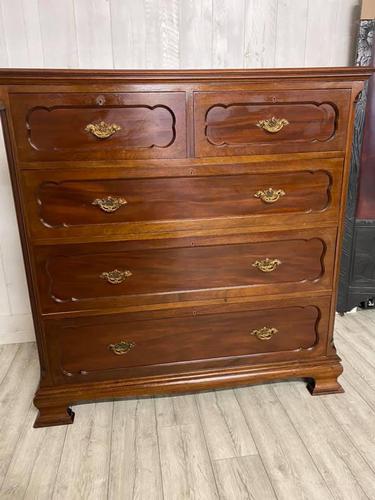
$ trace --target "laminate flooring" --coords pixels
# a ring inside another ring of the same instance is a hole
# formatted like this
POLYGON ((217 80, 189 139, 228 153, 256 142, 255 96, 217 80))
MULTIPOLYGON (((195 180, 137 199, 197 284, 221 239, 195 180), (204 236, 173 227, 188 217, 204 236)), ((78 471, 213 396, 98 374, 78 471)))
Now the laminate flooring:
POLYGON ((31 402, 38 382, 38 363, 35 343, 0 345, 0 499, 67 500, 127 500, 250 499, 321 500, 338 499, 342 500, 375 499, 375 311, 368 310, 336 317, 336 345, 344 365, 344 374, 340 379, 346 394, 311 397, 302 381, 283 382, 181 396, 146 398, 77 406, 74 425, 36 429, 31 428, 37 412, 31 402))

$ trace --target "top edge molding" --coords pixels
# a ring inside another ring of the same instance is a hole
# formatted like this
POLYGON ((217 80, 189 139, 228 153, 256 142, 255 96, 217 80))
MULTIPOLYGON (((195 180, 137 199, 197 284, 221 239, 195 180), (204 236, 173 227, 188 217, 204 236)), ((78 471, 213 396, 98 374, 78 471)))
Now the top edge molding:
POLYGON ((240 69, 177 70, 101 70, 79 69, 11 69, 6 68, 0 69, 0 84, 13 84, 38 83, 49 84, 58 83, 94 81, 107 81, 139 83, 152 82, 187 82, 222 81, 245 81, 268 80, 297 79, 356 80, 366 80, 374 72, 375 68, 363 67, 322 67, 324 68, 240 69))

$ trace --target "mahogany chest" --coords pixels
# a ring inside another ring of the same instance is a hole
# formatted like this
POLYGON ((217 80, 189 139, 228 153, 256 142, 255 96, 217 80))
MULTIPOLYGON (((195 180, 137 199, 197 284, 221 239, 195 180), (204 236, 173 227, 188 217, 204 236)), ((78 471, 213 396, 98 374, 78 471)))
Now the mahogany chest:
POLYGON ((371 70, 362 68, 280 70, 168 71, 0 70, 1 114, 27 273, 41 367, 41 380, 34 401, 39 411, 35 427, 72 423, 71 404, 88 401, 225 387, 277 379, 305 378, 313 395, 341 392, 337 377, 343 372, 332 341, 338 270, 355 102, 371 70))

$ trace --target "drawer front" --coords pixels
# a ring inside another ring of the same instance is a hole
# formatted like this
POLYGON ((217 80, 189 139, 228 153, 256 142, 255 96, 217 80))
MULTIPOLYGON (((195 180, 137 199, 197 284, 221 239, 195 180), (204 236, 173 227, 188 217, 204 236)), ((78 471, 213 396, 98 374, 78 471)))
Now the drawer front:
POLYGON ((306 161, 305 170, 286 172, 281 170, 273 173, 240 173, 229 175, 186 175, 155 178, 124 178, 126 171, 112 168, 109 172, 95 169, 89 174, 83 171, 73 172, 24 173, 25 190, 28 201, 27 213, 34 238, 61 238, 87 235, 99 237, 103 235, 154 231, 164 226, 171 230, 185 230, 199 226, 199 222, 204 220, 208 227, 221 227, 245 224, 281 224, 292 217, 309 220, 337 220, 342 164, 342 160, 306 161))
POLYGON ((47 344, 55 381, 76 383, 107 378, 126 377, 130 378, 222 367, 267 362, 274 360, 299 359, 318 355, 324 351, 330 298, 316 303, 285 307, 281 304, 222 305, 183 311, 167 311, 160 315, 126 315, 77 319, 61 322, 51 321, 47 331, 47 344))
POLYGON ((123 242, 98 245, 76 245, 41 247, 38 251, 37 263, 44 312, 52 312, 104 308, 119 306, 179 301, 235 295, 258 295, 264 293, 280 293, 288 291, 330 289, 331 284, 336 231, 311 231, 228 237, 123 242))
POLYGON ((350 98, 350 90, 333 90, 305 91, 289 90, 291 91, 196 93, 194 100, 195 126, 195 148, 196 156, 217 156, 319 151, 343 151, 345 147, 346 132, 350 98))
POLYGON ((163 92, 147 93, 136 92, 132 93, 102 94, 79 93, 59 94, 12 94, 10 98, 19 158, 24 161, 33 160, 64 160, 148 158, 180 158, 186 156, 185 109, 185 94, 181 92, 163 92))

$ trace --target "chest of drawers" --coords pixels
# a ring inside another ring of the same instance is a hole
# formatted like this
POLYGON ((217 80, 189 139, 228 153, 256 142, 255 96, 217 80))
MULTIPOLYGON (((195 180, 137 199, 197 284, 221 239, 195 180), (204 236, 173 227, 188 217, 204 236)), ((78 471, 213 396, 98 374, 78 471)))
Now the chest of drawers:
POLYGON ((0 70, 1 114, 28 280, 41 367, 41 378, 34 402, 39 411, 35 427, 72 423, 71 405, 87 401, 217 388, 287 378, 305 378, 313 395, 341 392, 337 379, 342 370, 333 342, 335 299, 355 102, 371 70, 364 68, 312 69, 295 70, 199 71, 74 71, 0 70))

